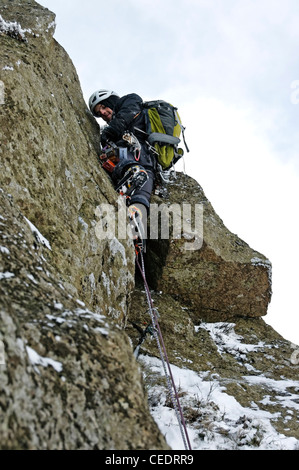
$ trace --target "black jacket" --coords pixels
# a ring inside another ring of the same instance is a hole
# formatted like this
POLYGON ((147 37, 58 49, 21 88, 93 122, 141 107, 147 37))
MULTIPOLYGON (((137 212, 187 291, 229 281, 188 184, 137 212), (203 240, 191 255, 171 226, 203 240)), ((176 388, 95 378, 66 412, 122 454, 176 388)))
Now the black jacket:
POLYGON ((107 127, 105 127, 101 135, 101 143, 104 147, 109 140, 115 143, 119 142, 122 138, 123 134, 127 131, 134 133, 141 143, 145 140, 145 135, 137 131, 135 127, 145 132, 146 128, 145 123, 145 115, 143 109, 143 100, 138 94, 129 94, 121 98, 120 98, 115 107, 112 119, 107 127))
POLYGON ((127 143, 121 138, 126 131, 133 133, 137 138, 141 145, 141 150, 139 158, 137 163, 134 154, 128 151, 126 158, 121 159, 115 168, 111 176, 115 183, 119 181, 130 166, 138 164, 147 170, 148 177, 148 181, 142 188, 136 191, 130 200, 130 204, 140 203, 149 209, 149 203, 154 183, 155 176, 156 160, 154 156, 149 150, 145 142, 147 136, 146 132, 146 124, 142 98, 136 94, 129 94, 119 99, 114 109, 113 117, 108 126, 104 128, 101 137, 101 143, 103 147, 110 141, 114 142, 120 147, 126 147, 127 143))

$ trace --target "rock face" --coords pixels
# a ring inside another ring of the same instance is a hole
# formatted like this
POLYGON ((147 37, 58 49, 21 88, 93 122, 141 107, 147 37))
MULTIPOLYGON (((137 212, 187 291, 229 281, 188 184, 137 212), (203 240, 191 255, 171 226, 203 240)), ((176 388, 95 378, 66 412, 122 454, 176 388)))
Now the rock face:
MULTIPOLYGON (((146 371, 135 359, 132 350, 139 338, 131 323, 143 324, 149 320, 143 288, 135 271, 134 249, 131 240, 99 237, 100 204, 108 204, 116 210, 119 206, 113 186, 98 163, 99 127, 89 112, 83 99, 78 77, 69 56, 53 38, 55 15, 34 1, 0 0, 1 9, 0 24, 0 268, 0 447, 6 449, 169 449, 164 437, 153 419, 147 398, 153 401, 155 373, 146 371)), ((146 272, 161 319, 161 327, 171 362, 180 367, 186 366, 210 380, 214 374, 242 404, 263 398, 263 389, 248 387, 243 379, 248 367, 223 347, 220 354, 216 339, 209 334, 211 322, 219 322, 231 331, 231 320, 245 342, 260 345, 259 353, 254 349, 250 355, 251 375, 265 374, 274 382, 282 376, 292 379, 298 372, 298 365, 290 361, 292 346, 277 335, 260 317, 266 314, 271 295, 271 266, 268 260, 226 229, 197 183, 190 177, 179 175, 176 182, 169 186, 169 199, 153 198, 153 203, 178 210, 176 237, 149 240, 146 259, 146 272), (192 207, 198 206, 203 223, 197 225, 195 237, 189 221, 193 216, 181 210, 184 202, 192 207)), ((203 434, 202 416, 187 403, 185 407, 187 424, 194 425, 198 436, 203 434)), ((288 421, 289 432, 284 422, 282 410, 278 410, 282 417, 276 423, 281 432, 299 439, 295 413, 288 421)), ((158 356, 153 343, 144 343, 143 355, 158 356)), ((299 384, 292 380, 292 400, 299 384)))
POLYGON ((132 352, 128 337, 105 316, 91 311, 80 301, 72 297, 62 285, 57 274, 46 260, 48 248, 40 242, 41 238, 34 227, 27 222, 15 206, 12 200, 1 191, 0 242, 2 258, 0 266, 1 325, 0 338, 5 350, 5 365, 0 365, 0 402, 2 413, 0 428, 1 449, 144 449, 150 446, 165 449, 165 443, 149 414, 137 365, 132 359, 132 352))
POLYGON ((128 337, 115 325, 124 323, 130 294, 134 285, 134 254, 131 241, 99 240, 95 234, 98 221, 95 211, 100 203, 116 204, 115 192, 104 172, 99 168, 96 151, 99 145, 99 128, 87 109, 73 64, 64 50, 52 37, 54 30, 54 14, 32 1, 1 1, 0 57, 3 98, 0 108, 1 156, 0 184, 1 190, 0 233, 0 299, 1 306, 0 341, 5 364, 0 365, 0 398, 1 406, 0 443, 2 449, 121 449, 168 448, 148 410, 138 366, 134 361, 128 337))
POLYGON ((4 84, 4 102, 1 106, 1 187, 14 196, 14 202, 32 223, 36 225, 46 238, 51 240, 53 262, 61 273, 63 281, 79 297, 98 312, 124 318, 128 298, 127 293, 132 289, 134 268, 131 245, 125 243, 119 247, 117 257, 125 256, 128 266, 122 273, 121 282, 118 271, 119 263, 111 264, 111 256, 114 250, 110 243, 99 241, 94 233, 98 221, 94 209, 102 203, 116 204, 115 193, 105 174, 99 168, 96 152, 99 147, 99 127, 87 109, 83 99, 78 77, 70 59, 64 50, 52 37, 54 30, 54 14, 34 2, 3 1, 3 14, 1 40, 1 79, 4 84), (23 39, 12 37, 12 28, 22 35, 23 39), (119 305, 112 313, 112 305, 119 305), (109 279, 109 290, 104 280, 109 279), (21 22, 17 27, 14 21, 21 22))
MULTIPOLYGON (((152 284, 155 288, 173 296, 188 306, 195 322, 201 319, 207 321, 224 321, 242 317, 258 317, 266 315, 271 296, 271 263, 265 256, 253 250, 242 240, 227 229, 220 218, 215 212, 199 184, 193 179, 182 174, 178 174, 175 184, 169 184, 168 197, 162 204, 171 212, 178 212, 179 219, 173 218, 169 239, 153 241, 148 244, 147 262, 152 284), (178 239, 172 239, 174 223, 181 226, 181 231, 177 233, 178 239), (197 213, 191 213, 191 219, 188 223, 189 214, 187 210, 188 206, 193 207, 199 206, 197 213)), ((161 205, 161 201, 156 200, 157 205, 161 205)))

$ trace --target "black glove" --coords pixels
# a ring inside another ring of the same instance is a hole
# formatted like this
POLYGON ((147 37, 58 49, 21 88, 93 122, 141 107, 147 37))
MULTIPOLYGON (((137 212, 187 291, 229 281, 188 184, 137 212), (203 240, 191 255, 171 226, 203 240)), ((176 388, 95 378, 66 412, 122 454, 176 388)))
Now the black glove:
POLYGON ((104 132, 101 135, 100 142, 101 140, 101 145, 103 148, 106 147, 108 140, 104 132))
POLYGON ((100 137, 101 143, 101 144, 104 148, 109 142, 115 142, 115 136, 113 130, 108 127, 110 126, 108 126, 104 128, 101 134, 101 139, 100 137))

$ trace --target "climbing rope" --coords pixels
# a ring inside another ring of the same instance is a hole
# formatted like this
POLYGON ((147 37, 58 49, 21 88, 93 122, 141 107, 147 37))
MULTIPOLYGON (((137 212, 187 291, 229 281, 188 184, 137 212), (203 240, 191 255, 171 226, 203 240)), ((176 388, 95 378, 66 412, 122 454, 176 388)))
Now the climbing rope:
POLYGON ((186 450, 192 450, 183 414, 170 365, 161 331, 158 320, 158 313, 154 306, 149 287, 146 279, 144 261, 142 250, 138 247, 136 250, 136 262, 142 277, 145 289, 149 311, 153 327, 153 333, 156 339, 158 348, 167 382, 169 392, 173 406, 176 415, 183 441, 186 450), (141 261, 139 263, 139 256, 141 261))

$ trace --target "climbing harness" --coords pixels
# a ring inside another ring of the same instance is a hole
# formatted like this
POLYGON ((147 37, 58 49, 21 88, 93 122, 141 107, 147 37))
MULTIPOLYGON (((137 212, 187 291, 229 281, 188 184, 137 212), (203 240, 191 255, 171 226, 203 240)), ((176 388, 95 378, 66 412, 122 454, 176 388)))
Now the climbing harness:
POLYGON ((143 280, 152 326, 151 331, 156 340, 163 367, 164 372, 167 382, 169 392, 177 419, 184 444, 186 450, 192 450, 186 426, 179 399, 170 365, 161 331, 158 320, 158 313, 154 306, 150 291, 146 278, 143 254, 142 250, 135 246, 136 256, 136 262, 143 280))

